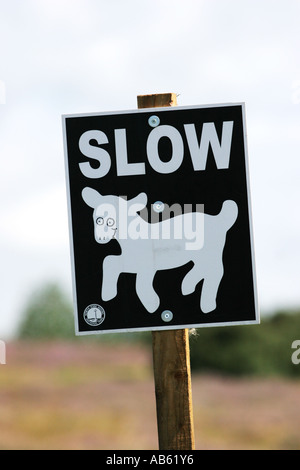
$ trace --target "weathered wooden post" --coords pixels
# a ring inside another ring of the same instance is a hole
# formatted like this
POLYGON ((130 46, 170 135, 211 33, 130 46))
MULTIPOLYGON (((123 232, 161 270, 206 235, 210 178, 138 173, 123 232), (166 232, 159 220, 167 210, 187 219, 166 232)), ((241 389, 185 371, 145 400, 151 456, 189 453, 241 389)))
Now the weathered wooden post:
MULTIPOLYGON (((189 338, 188 329, 178 329, 180 330, 152 331, 153 347, 153 362, 155 386, 158 430, 159 444, 160 450, 191 450, 195 449, 194 438, 191 381, 190 361, 189 338)), ((177 102, 176 94, 172 93, 159 94, 141 95, 137 97, 138 101, 138 108, 145 108, 175 106, 177 102)))

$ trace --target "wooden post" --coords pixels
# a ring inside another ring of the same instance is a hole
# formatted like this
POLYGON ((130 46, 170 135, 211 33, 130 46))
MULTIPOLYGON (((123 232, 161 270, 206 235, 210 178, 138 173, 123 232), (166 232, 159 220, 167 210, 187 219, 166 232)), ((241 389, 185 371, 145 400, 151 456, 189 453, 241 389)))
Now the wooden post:
MULTIPOLYGON (((153 348, 153 362, 156 400, 159 446, 159 450, 191 450, 195 449, 194 436, 191 384, 189 337, 187 329, 172 330, 156 331, 152 332, 153 348)), ((177 106, 177 98, 175 93, 166 93, 160 94, 141 95, 137 97, 138 103, 138 108, 162 107, 177 106)))

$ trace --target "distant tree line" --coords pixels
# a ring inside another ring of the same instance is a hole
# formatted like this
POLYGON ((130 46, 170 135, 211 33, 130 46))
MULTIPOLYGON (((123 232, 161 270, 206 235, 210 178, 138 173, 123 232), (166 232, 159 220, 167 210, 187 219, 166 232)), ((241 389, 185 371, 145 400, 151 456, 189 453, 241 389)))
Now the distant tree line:
MULTIPOLYGON (((261 325, 226 326, 197 329, 195 334, 190 336, 191 363, 193 371, 197 372, 241 376, 245 375, 260 376, 277 376, 300 377, 300 365, 294 364, 291 359, 293 353, 292 344, 295 340, 300 340, 300 310, 290 311, 283 310, 262 318, 261 325)), ((57 284, 48 284, 33 294, 25 307, 18 333, 18 338, 25 340, 49 340, 58 339, 79 341, 83 338, 75 338, 74 329, 73 307, 71 301, 57 284)), ((96 335, 83 337, 85 341, 113 342, 136 341, 151 344, 151 333, 135 333, 123 334, 96 335)))
POLYGON ((190 343, 191 353, 191 363, 193 368, 202 372, 214 372, 239 376, 243 375, 300 377, 300 366, 293 363, 291 358, 293 353, 292 344, 295 340, 300 339, 300 310, 296 311, 279 311, 267 317, 262 317, 261 324, 257 325, 229 326, 198 329, 196 338, 191 337, 190 343))

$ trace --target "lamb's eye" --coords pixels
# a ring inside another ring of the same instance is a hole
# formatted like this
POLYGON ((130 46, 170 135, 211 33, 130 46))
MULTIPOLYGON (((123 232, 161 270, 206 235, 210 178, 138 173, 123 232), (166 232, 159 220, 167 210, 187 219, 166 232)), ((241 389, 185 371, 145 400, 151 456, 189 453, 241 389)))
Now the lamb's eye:
POLYGON ((103 225, 104 221, 103 217, 98 217, 96 220, 96 224, 99 225, 103 225))
POLYGON ((112 218, 108 218, 107 221, 107 225, 108 227, 112 227, 114 224, 114 219, 112 218))

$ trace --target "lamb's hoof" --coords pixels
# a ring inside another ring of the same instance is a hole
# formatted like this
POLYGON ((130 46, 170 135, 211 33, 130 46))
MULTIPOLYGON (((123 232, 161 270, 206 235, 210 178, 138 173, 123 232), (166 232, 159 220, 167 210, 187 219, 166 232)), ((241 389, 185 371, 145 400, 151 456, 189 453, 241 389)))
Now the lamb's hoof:
POLYGON ((207 313, 209 313, 216 309, 216 301, 210 302, 203 301, 201 298, 200 307, 202 312, 206 314, 207 313))

